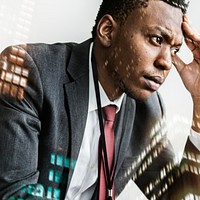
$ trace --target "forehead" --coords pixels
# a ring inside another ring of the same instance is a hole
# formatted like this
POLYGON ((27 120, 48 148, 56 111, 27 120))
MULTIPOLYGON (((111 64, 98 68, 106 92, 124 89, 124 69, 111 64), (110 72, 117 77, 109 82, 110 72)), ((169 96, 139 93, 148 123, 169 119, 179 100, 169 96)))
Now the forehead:
POLYGON ((180 40, 182 40, 183 35, 182 32, 182 25, 183 15, 181 9, 177 8, 166 3, 162 1, 156 0, 150 0, 147 7, 146 8, 142 8, 134 9, 127 19, 126 24, 125 22, 127 31, 132 28, 136 31, 141 28, 148 27, 158 26, 165 30, 170 34, 174 36, 180 40))

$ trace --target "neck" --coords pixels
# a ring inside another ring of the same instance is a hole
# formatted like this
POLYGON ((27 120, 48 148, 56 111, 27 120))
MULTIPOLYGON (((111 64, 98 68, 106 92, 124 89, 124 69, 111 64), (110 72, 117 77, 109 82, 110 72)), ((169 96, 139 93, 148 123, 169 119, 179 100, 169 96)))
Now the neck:
POLYGON ((123 92, 121 91, 120 87, 116 85, 115 80, 115 75, 110 72, 111 63, 108 61, 109 53, 107 49, 105 47, 103 50, 101 46, 101 49, 97 43, 94 43, 94 56, 96 61, 96 65, 98 74, 98 78, 100 83, 104 90, 110 101, 114 101, 115 100, 121 96, 123 92))

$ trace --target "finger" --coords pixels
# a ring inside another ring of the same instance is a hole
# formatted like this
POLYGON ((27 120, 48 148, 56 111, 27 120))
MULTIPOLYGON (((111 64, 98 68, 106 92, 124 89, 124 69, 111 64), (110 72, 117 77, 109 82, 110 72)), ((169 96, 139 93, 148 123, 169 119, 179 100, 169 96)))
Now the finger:
POLYGON ((194 40, 190 40, 192 39, 186 37, 185 40, 185 42, 188 47, 191 51, 194 51, 197 46, 193 41, 194 40))
POLYGON ((182 61, 178 55, 175 55, 172 60, 173 64, 176 68, 179 73, 180 74, 182 70, 186 67, 186 64, 182 61))
POLYGON ((196 42, 200 42, 200 36, 198 32, 192 27, 188 19, 187 15, 184 15, 182 26, 184 33, 185 37, 188 38, 189 38, 196 42))

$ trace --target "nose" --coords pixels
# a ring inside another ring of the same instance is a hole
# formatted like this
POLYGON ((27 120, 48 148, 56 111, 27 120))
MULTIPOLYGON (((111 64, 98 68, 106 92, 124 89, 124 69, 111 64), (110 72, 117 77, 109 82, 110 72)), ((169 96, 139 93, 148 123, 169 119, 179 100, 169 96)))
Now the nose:
POLYGON ((172 57, 170 48, 165 47, 167 48, 162 48, 159 53, 156 59, 154 64, 156 67, 157 68, 164 70, 170 70, 172 67, 172 57))

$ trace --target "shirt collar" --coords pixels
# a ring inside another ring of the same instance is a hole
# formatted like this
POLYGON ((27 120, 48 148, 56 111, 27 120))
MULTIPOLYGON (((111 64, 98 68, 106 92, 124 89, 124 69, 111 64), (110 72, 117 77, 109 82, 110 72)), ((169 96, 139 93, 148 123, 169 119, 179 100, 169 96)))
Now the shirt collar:
MULTIPOLYGON (((92 111, 97 110, 96 95, 95 93, 94 82, 92 68, 91 56, 92 54, 93 43, 92 42, 90 46, 89 59, 89 108, 88 112, 92 111)), ((116 105, 117 109, 117 113, 120 110, 122 102, 124 97, 124 93, 117 99, 113 101, 110 101, 99 81, 99 85, 100 95, 101 103, 102 107, 104 107, 108 105, 116 105)))

